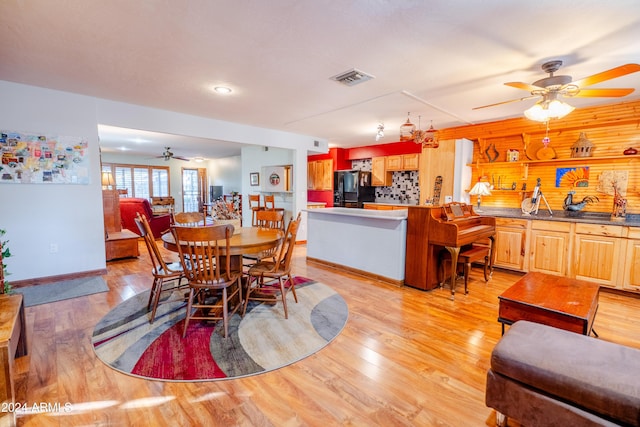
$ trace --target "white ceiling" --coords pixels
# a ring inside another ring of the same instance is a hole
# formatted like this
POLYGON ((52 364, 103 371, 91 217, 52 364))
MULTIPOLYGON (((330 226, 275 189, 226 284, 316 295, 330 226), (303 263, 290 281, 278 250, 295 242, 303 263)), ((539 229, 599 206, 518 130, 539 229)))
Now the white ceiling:
MULTIPOLYGON (((477 110, 471 108, 528 96, 528 92, 503 85, 515 81, 530 83, 547 76, 539 67, 547 60, 560 59, 565 63, 559 73, 578 79, 624 64, 640 62, 640 6, 637 0, 540 0, 534 1, 480 0, 247 0, 241 1, 205 0, 170 1, 4 0, 0 1, 0 79, 211 118, 298 133, 329 140, 330 146, 348 147, 375 144, 374 137, 378 123, 384 123, 386 136, 377 143, 397 142, 399 128, 410 110, 413 122, 443 128, 520 116, 536 100, 528 100, 477 110), (351 87, 336 83, 330 77, 354 68, 375 76, 373 80, 351 87), (231 96, 215 95, 211 89, 219 84, 233 88, 231 96)), ((178 136, 130 135, 100 127, 102 151, 133 144, 129 139, 149 139, 140 152, 159 155, 165 145, 181 156, 223 157, 238 146, 218 141, 186 139, 178 136)), ((596 85, 591 88, 632 87, 637 91, 624 98, 575 98, 567 101, 577 107, 640 99, 640 72, 596 85)))

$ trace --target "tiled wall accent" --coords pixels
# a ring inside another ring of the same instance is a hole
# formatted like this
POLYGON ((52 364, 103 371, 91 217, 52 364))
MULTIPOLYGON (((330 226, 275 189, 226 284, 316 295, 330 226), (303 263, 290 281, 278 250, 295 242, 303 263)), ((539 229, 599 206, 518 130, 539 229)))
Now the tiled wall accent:
MULTIPOLYGON (((392 185, 388 187, 376 187, 376 202, 381 203, 402 203, 417 204, 419 201, 420 191, 419 193, 418 171, 401 171, 393 172, 392 185)), ((365 159, 363 160, 356 160, 352 161, 352 166, 353 170, 371 171, 371 159, 365 159)))

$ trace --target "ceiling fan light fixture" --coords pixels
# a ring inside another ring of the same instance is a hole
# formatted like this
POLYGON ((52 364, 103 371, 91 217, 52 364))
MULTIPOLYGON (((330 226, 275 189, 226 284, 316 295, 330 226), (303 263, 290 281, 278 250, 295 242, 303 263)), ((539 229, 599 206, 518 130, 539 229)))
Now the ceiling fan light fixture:
POLYGON ((576 108, 554 97, 554 99, 545 98, 530 108, 524 111, 524 114, 528 119, 540 122, 547 122, 553 118, 557 119, 565 117, 576 108))

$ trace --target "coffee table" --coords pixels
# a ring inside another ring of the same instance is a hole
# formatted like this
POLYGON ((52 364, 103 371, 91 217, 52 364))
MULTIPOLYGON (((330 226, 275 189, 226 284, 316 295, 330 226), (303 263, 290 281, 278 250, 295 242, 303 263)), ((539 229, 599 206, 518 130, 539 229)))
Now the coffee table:
POLYGON ((498 320, 502 325, 502 334, 506 325, 510 325, 519 320, 527 320, 587 335, 592 332, 597 336, 593 328, 593 324, 598 307, 599 285, 591 282, 536 272, 529 272, 499 296, 499 315, 498 320))

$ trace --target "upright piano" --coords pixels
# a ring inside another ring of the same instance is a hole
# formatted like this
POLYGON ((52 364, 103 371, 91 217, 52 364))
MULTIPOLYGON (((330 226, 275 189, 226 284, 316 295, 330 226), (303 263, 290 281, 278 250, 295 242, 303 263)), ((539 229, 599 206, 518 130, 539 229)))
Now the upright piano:
POLYGON ((438 273, 439 252, 445 248, 451 255, 452 265, 456 265, 460 249, 464 246, 489 239, 491 249, 490 262, 493 263, 494 254, 495 218, 478 215, 473 209, 472 205, 461 203, 452 203, 441 206, 412 206, 408 207, 405 276, 405 284, 420 289, 429 290, 439 286, 438 273))

